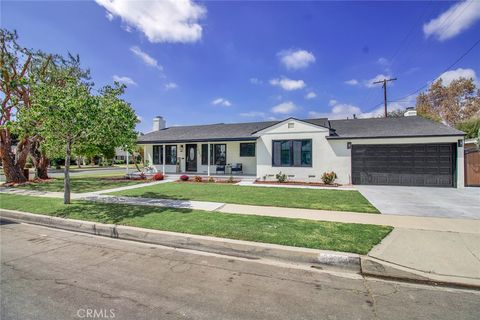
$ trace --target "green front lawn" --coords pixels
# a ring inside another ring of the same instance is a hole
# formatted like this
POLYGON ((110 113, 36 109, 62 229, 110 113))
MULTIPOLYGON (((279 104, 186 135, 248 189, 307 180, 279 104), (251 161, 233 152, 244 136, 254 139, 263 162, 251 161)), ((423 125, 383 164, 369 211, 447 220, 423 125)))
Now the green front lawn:
MULTIPOLYGON (((71 191, 75 193, 82 193, 110 189, 147 182, 148 181, 132 180, 127 180, 120 176, 114 176, 110 175, 98 176, 85 175, 79 176, 71 176, 71 191)), ((30 183, 17 186, 18 188, 41 191, 62 192, 64 189, 64 180, 60 178, 53 178, 47 181, 37 182, 30 182, 30 183)))
POLYGON ((64 205, 61 199, 0 194, 0 208, 9 209, 74 219, 85 220, 104 223, 109 223, 176 232, 219 237, 292 246, 366 254, 391 231, 391 227, 383 226, 317 221, 249 215, 242 215, 194 210, 98 203, 85 201, 75 201, 70 205, 64 205))
POLYGON ((238 186, 225 184, 203 183, 187 183, 175 182, 145 187, 113 193, 111 194, 137 197, 170 199, 193 200, 208 201, 252 205, 272 206, 283 207, 318 209, 338 211, 345 211, 375 213, 380 213, 372 204, 357 191, 314 189, 301 189, 269 187, 238 186))

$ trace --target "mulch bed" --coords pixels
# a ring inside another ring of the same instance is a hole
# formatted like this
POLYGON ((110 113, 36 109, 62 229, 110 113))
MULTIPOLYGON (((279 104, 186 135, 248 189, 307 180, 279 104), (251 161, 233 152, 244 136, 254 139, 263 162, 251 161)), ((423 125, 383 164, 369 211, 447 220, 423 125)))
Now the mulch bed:
POLYGON ((318 182, 312 182, 292 181, 281 182, 275 181, 263 181, 257 180, 253 183, 258 184, 268 184, 273 185, 271 184, 278 185, 289 185, 308 186, 314 186, 329 187, 333 187, 333 188, 341 186, 340 184, 335 184, 337 183, 327 185, 327 184, 322 183, 318 182))
POLYGON ((202 179, 202 181, 200 182, 198 182, 192 179, 190 179, 186 181, 181 180, 177 180, 174 182, 179 183, 216 183, 233 184, 241 182, 238 180, 229 181, 226 179, 216 180, 213 182, 209 182, 208 179, 202 179))

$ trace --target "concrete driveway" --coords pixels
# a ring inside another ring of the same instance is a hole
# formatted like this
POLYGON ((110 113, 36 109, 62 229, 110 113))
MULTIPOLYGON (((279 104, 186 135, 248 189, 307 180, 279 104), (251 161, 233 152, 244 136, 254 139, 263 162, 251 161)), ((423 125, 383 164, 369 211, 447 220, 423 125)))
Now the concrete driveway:
POLYGON ((357 188, 382 214, 401 215, 427 216, 453 218, 480 219, 480 188, 451 188, 417 187, 387 186, 359 186, 357 188))

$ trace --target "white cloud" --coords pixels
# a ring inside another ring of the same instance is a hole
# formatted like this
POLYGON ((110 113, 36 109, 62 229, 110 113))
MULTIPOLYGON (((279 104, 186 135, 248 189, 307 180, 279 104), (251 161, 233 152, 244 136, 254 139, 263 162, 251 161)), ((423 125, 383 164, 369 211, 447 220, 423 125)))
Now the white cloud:
POLYGON ((389 62, 387 58, 381 57, 377 60, 377 63, 383 66, 387 65, 389 62))
POLYGON ((141 50, 138 46, 134 46, 129 49, 146 64, 152 67, 154 67, 160 70, 161 72, 163 69, 163 68, 159 63, 158 65, 158 61, 146 53, 141 50))
POLYGON ((286 78, 277 78, 270 80, 270 84, 274 86, 278 86, 285 90, 289 91, 301 89, 305 87, 306 85, 304 81, 302 80, 294 80, 286 78))
POLYGON ((331 106, 335 106, 334 105, 338 104, 338 101, 334 99, 330 99, 329 101, 329 105, 331 106))
POLYGON ((106 11, 105 15, 108 20, 111 21, 114 19, 113 13, 112 15, 109 11, 106 11))
POLYGON ((288 50, 283 50, 278 53, 279 58, 282 63, 287 69, 291 69, 295 70, 305 68, 316 61, 315 57, 312 53, 305 50, 294 50, 290 49, 288 50))
POLYGON ((313 99, 317 97, 316 93, 312 91, 310 92, 309 92, 305 95, 305 99, 313 99))
MULTIPOLYGON (((370 118, 379 117, 384 115, 384 108, 383 104, 368 112, 363 112, 360 107, 350 104, 345 103, 341 103, 333 99, 328 102, 331 107, 330 112, 325 112, 309 111, 309 117, 314 118, 342 119, 352 119, 354 115, 358 118, 370 118)), ((405 108, 415 106, 416 95, 411 95, 404 99, 403 101, 390 103, 388 105, 388 111, 393 111, 407 109, 405 108)))
POLYGON ((254 111, 249 111, 251 112, 240 113, 239 115, 243 117, 256 118, 263 118, 265 117, 265 113, 264 112, 254 111))
POLYGON ((120 17, 124 23, 130 28, 134 28, 142 32, 151 43, 168 42, 179 42, 184 43, 195 42, 201 39, 202 35, 202 27, 199 22, 206 14, 206 8, 189 0, 156 0, 144 1, 106 0, 94 0, 100 5, 104 7, 111 15, 120 17))
POLYGON ((170 83, 166 83, 164 86, 165 89, 168 90, 172 90, 177 88, 178 86, 177 84, 173 82, 168 82, 170 83))
POLYGON ((222 106, 229 107, 233 104, 228 100, 220 97, 215 99, 212 102, 213 105, 217 105, 222 106))
POLYGON ((257 78, 250 78, 250 83, 255 85, 259 85, 263 84, 263 81, 257 78))
POLYGON ((453 80, 461 78, 461 77, 466 78, 472 78, 476 83, 477 79, 476 74, 474 70, 472 69, 465 69, 459 68, 457 69, 448 71, 439 76, 437 79, 441 78, 443 83, 443 85, 448 86, 453 80))
POLYGON ((346 81, 343 83, 354 86, 359 84, 359 81, 355 79, 351 79, 346 81))
POLYGON ((284 102, 277 105, 271 108, 271 112, 279 114, 287 114, 296 111, 298 108, 294 103, 289 101, 290 102, 284 102))
POLYGON ((127 85, 135 85, 136 87, 137 83, 134 80, 129 77, 125 76, 123 76, 113 75, 113 80, 118 82, 123 83, 127 85))
MULTIPOLYGON (((390 77, 389 75, 379 74, 374 77, 374 78, 367 80, 364 81, 364 85, 369 88, 373 88, 378 86, 380 84, 374 84, 374 82, 381 81, 384 79, 389 79, 390 77)), ((390 85, 392 85, 392 82, 390 82, 390 85)))
POLYGON ((471 0, 469 1, 465 1, 452 5, 448 10, 441 14, 436 18, 423 25, 423 31, 426 37, 432 36, 442 41, 452 38, 471 27, 476 22, 480 19, 480 1, 476 0, 471 0))

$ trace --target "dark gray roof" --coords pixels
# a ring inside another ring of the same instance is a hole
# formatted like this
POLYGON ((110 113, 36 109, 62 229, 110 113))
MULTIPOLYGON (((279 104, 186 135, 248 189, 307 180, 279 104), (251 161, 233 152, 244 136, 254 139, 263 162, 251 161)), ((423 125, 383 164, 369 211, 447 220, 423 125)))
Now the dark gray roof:
POLYGON ((344 120, 330 120, 331 125, 335 130, 335 134, 327 138, 331 139, 364 138, 410 137, 445 136, 464 136, 463 132, 440 123, 435 122, 418 116, 407 116, 409 117, 387 118, 372 118, 344 120))
MULTIPOLYGON (((442 124, 438 123, 419 117, 412 116, 410 117, 388 118, 354 119, 346 120, 330 120, 323 118, 302 120, 319 126, 330 127, 331 133, 329 139, 381 138, 392 137, 446 136, 462 136, 463 132, 457 130, 442 124)), ((143 143, 168 142, 187 142, 243 140, 256 140, 254 133, 281 122, 282 121, 267 121, 265 122, 255 122, 224 124, 225 123, 205 125, 187 126, 169 127, 158 131, 147 133, 139 137, 138 142, 143 143)))

